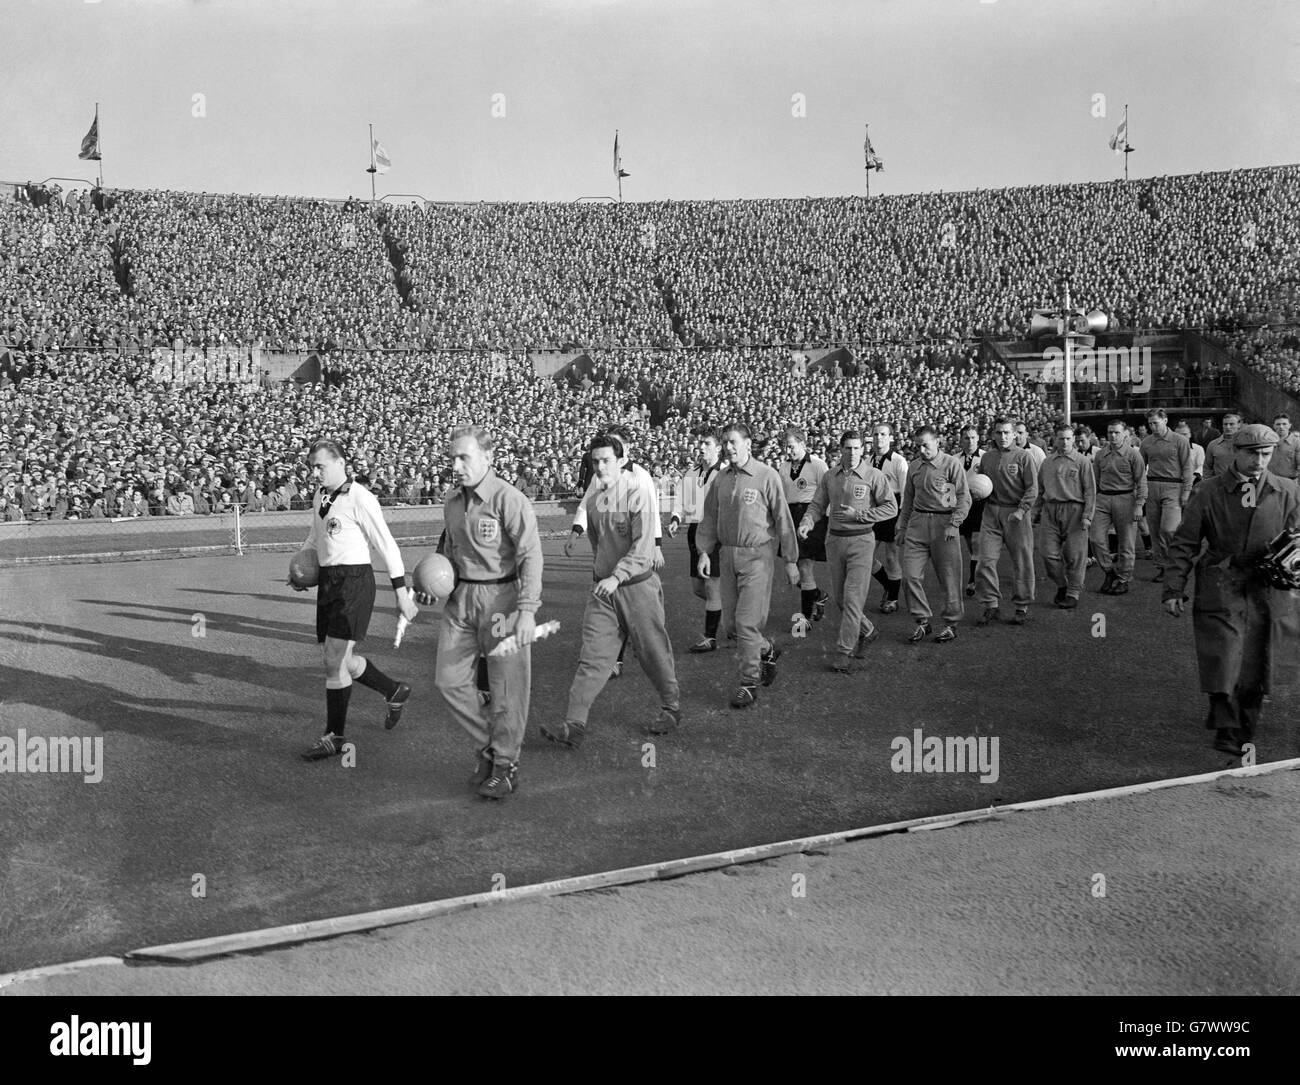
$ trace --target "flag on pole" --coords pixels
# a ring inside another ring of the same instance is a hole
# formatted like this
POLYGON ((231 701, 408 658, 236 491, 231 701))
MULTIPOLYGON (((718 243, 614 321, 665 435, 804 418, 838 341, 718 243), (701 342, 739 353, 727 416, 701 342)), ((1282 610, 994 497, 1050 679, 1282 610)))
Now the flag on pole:
POLYGON ((864 139, 865 170, 869 170, 883 171, 883 162, 875 152, 869 137, 869 133, 866 133, 866 126, 864 126, 865 140, 864 139))
POLYGON ((97 108, 95 117, 89 130, 81 142, 81 148, 78 159, 99 161, 101 158, 99 146, 98 123, 97 108))
POLYGON ((372 151, 374 164, 378 173, 386 173, 391 167, 391 161, 387 153, 377 139, 372 139, 373 146, 372 151))
POLYGON ((1127 146, 1127 117, 1125 116, 1118 126, 1114 134, 1109 141, 1109 146, 1115 154, 1122 154, 1127 146))
POLYGON ((620 179, 631 175, 622 169, 621 156, 619 142, 619 137, 617 129, 614 144, 614 162, 613 166, 616 179, 620 179))

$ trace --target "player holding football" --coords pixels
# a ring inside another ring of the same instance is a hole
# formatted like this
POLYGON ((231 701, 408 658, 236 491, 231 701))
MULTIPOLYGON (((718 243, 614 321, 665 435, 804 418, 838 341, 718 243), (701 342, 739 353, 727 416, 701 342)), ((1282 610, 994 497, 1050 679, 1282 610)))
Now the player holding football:
POLYGON ((535 512, 528 498, 498 477, 491 466, 495 443, 482 426, 460 426, 450 433, 451 473, 460 487, 445 500, 446 555, 455 569, 457 585, 444 607, 436 662, 436 685, 458 723, 470 734, 478 747, 478 768, 470 783, 481 797, 498 801, 518 789, 517 763, 527 724, 531 679, 531 650, 541 598, 543 559, 535 512), (485 706, 480 700, 474 680, 478 657, 486 656, 492 702, 485 706), (520 650, 501 656, 491 656, 492 649, 513 631, 520 650))
MULTIPOLYGON (((370 554, 372 548, 384 556, 402 618, 412 622, 419 612, 411 591, 406 585, 401 553, 384 520, 377 499, 364 485, 348 479, 344 452, 336 441, 324 439, 314 442, 309 459, 311 473, 318 486, 313 505, 311 528, 304 547, 316 551, 320 568, 316 613, 317 640, 322 644, 326 694, 326 728, 320 739, 301 754, 305 760, 318 760, 341 755, 349 701, 354 680, 381 693, 389 705, 384 727, 392 729, 399 721, 412 687, 385 675, 370 661, 354 652, 355 646, 365 637, 373 609, 376 587, 370 554)), ((307 589, 290 581, 295 590, 307 589)))

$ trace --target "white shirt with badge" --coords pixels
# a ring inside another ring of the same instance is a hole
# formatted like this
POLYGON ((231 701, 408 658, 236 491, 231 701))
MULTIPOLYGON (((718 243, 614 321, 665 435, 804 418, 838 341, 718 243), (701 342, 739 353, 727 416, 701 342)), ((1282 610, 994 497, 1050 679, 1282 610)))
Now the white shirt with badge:
POLYGON ((321 566, 372 564, 371 550, 381 559, 372 563, 378 568, 386 570, 391 579, 404 575, 404 567, 399 549, 386 524, 377 498, 363 484, 352 482, 341 492, 319 488, 313 501, 312 524, 305 546, 315 549, 321 566), (320 515, 322 504, 328 504, 324 517, 320 515))

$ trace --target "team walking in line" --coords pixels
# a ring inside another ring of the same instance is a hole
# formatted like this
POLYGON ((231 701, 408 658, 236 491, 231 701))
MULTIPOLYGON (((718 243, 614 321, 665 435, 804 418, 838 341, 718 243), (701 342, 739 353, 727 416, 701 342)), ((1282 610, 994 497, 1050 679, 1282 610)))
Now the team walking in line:
MULTIPOLYGON (((905 643, 955 641, 967 598, 977 601, 979 628, 1003 620, 1000 560, 1005 549, 1010 567, 1011 625, 1028 623, 1036 594, 1035 537, 1060 610, 1079 606, 1088 565, 1101 567, 1100 594, 1125 595, 1134 577, 1137 533, 1148 525, 1166 612, 1181 615, 1191 568, 1197 566, 1194 633, 1215 748, 1237 754, 1254 735, 1264 695, 1300 636, 1300 593, 1287 587, 1292 573, 1300 585, 1300 440, 1282 415, 1269 428, 1226 415, 1223 434, 1200 451, 1156 409, 1140 444, 1122 420, 1109 423, 1104 447, 1085 450, 1068 423, 1056 427, 1050 452, 1031 442, 1024 423, 997 418, 987 452, 974 426, 962 430, 958 452, 944 452, 935 426, 921 425, 910 436, 920 455, 911 465, 895 449, 892 425, 843 432, 833 466, 810 451, 806 432, 792 425, 782 434, 786 461, 779 471, 753 456, 751 431, 741 422, 698 435, 697 458, 673 496, 666 526, 671 539, 685 526, 692 591, 704 604, 703 635, 688 651, 701 655, 734 644, 738 661, 731 707, 746 710, 776 678, 782 647, 766 632, 774 581, 779 574, 801 594, 790 632, 798 639, 833 606, 839 618, 829 669, 842 676, 860 670, 880 632, 868 613, 872 579, 881 585, 880 614, 906 607, 915 625, 905 643), (939 585, 938 622, 924 584, 931 568, 939 585), (1290 531, 1292 564, 1275 556, 1290 531), (818 565, 825 565, 830 592, 817 582, 818 565)), ((477 425, 453 430, 448 451, 457 488, 446 500, 443 552, 454 570, 454 586, 443 606, 434 682, 455 721, 470 735, 479 762, 469 784, 483 798, 501 799, 519 789, 518 763, 529 716, 532 653, 544 561, 532 502, 493 472, 493 437, 477 425)), ((642 726, 647 734, 663 735, 682 725, 683 713, 662 588, 661 510, 654 480, 633 458, 630 435, 615 426, 592 439, 586 457, 590 480, 564 552, 586 535, 592 554, 592 588, 584 608, 579 657, 563 718, 541 726, 548 742, 576 751, 587 736, 592 706, 608 681, 618 675, 629 642, 659 701, 642 726)), ((377 690, 386 702, 385 727, 397 725, 412 686, 384 675, 355 649, 366 635, 376 591, 370 551, 383 555, 403 620, 434 599, 408 588, 401 556, 372 493, 347 475, 343 449, 330 439, 312 447, 311 468, 318 484, 307 546, 318 554, 317 636, 324 649, 326 730, 302 757, 319 761, 342 753, 352 682, 377 690)))

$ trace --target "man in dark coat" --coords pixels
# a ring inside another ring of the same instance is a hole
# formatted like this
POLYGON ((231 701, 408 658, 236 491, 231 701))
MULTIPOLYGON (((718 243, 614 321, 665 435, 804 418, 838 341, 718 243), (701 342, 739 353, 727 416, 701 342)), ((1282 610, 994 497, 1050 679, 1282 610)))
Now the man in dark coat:
POLYGON ((1191 495, 1169 549, 1169 564, 1164 581, 1163 606, 1172 617, 1181 616, 1187 598, 1184 592, 1193 563, 1197 571, 1193 609, 1195 642, 1202 690, 1211 697, 1206 727, 1215 731, 1214 749, 1240 756, 1244 742, 1252 741, 1264 697, 1275 680, 1293 676, 1300 653, 1300 592, 1274 589, 1257 569, 1273 538, 1284 530, 1300 528, 1300 485, 1265 470, 1280 439, 1273 429, 1257 424, 1240 427, 1234 438, 1235 455, 1232 468, 1203 482, 1191 495))

